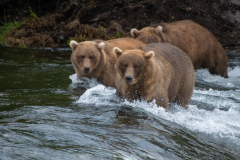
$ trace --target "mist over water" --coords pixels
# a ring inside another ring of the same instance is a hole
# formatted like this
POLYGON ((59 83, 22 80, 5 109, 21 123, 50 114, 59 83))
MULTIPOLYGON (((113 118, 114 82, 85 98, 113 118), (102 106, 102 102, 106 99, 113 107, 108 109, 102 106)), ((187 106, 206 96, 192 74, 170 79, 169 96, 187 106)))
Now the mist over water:
POLYGON ((8 48, 0 48, 0 156, 0 160, 24 159, 82 159, 86 160, 99 159, 122 159, 126 160, 153 159, 161 160, 184 159, 240 159, 240 54, 239 50, 228 51, 229 61, 228 79, 209 74, 207 70, 202 69, 196 71, 196 80, 194 92, 188 110, 184 109, 180 106, 172 104, 167 112, 162 108, 156 106, 155 102, 149 103, 136 101, 132 102, 118 98, 115 94, 116 90, 98 83, 96 79, 77 78, 69 58, 70 54, 69 50, 58 49, 57 51, 8 48))

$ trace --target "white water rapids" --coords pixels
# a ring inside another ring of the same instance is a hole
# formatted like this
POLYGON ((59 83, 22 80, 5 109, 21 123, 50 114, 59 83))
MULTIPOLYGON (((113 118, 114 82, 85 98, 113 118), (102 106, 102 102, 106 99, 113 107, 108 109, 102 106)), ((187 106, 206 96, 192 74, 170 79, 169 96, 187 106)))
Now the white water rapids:
POLYGON ((219 76, 212 75, 206 70, 200 70, 196 71, 196 84, 189 108, 187 110, 175 105, 171 105, 169 110, 167 113, 162 107, 157 107, 154 102, 150 103, 136 101, 131 103, 127 101, 119 102, 119 98, 115 94, 115 89, 106 87, 100 84, 94 79, 90 80, 86 78, 80 79, 82 80, 77 79, 76 74, 69 76, 73 83, 80 83, 90 88, 75 102, 87 105, 124 105, 141 108, 147 112, 149 112, 166 120, 177 124, 185 128, 194 132, 194 133, 203 135, 203 137, 207 137, 213 141, 225 146, 234 146, 235 150, 240 150, 240 67, 236 65, 233 69, 229 69, 229 78, 225 79, 219 76))

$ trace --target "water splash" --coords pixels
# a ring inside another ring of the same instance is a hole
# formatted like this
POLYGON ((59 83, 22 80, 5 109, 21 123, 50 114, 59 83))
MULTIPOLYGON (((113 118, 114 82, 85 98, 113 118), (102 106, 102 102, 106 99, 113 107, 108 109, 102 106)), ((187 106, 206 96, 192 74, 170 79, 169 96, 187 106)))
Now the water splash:
MULTIPOLYGON (((221 91, 213 89, 196 88, 192 97, 192 101, 193 101, 187 110, 177 105, 172 105, 167 113, 163 107, 157 107, 154 101, 150 103, 137 101, 133 102, 129 102, 126 100, 120 103, 128 106, 141 108, 148 112, 160 117, 171 122, 178 124, 194 132, 199 133, 209 134, 215 137, 226 138, 232 141, 236 144, 240 144, 240 103, 239 105, 240 98, 240 94, 239 90, 229 90, 221 91), (205 104, 205 108, 200 106, 204 106, 205 104)), ((73 75, 69 77, 72 79, 73 83, 84 83, 88 84, 93 87, 87 90, 79 99, 77 103, 89 104, 98 106, 101 105, 118 105, 119 99, 115 95, 116 90, 112 88, 108 88, 98 83, 94 80, 81 80, 75 79, 76 75, 73 75)), ((233 69, 229 70, 229 78, 225 79, 221 77, 216 75, 212 75, 206 70, 200 70, 196 71, 196 77, 200 78, 206 82, 224 86, 228 85, 229 83, 236 88, 240 88, 240 83, 237 83, 240 76, 240 67, 236 67, 233 69)))
POLYGON ((217 85, 224 87, 226 87, 226 89, 235 88, 240 88, 240 66, 237 66, 233 68, 229 68, 228 71, 229 78, 224 78, 220 76, 216 75, 211 75, 207 69, 201 69, 196 71, 196 81, 199 80, 201 80, 210 84, 217 85))
POLYGON ((72 83, 78 83, 82 85, 87 88, 95 87, 95 86, 99 85, 99 84, 96 78, 88 79, 90 78, 82 77, 80 80, 77 76, 77 74, 72 74, 74 75, 70 75, 69 77, 72 81, 72 83))

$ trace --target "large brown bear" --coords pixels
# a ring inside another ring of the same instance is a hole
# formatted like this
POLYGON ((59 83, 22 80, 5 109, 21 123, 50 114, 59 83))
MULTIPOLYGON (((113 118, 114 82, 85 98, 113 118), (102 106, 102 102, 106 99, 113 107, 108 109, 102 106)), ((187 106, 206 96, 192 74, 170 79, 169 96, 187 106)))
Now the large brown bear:
POLYGON ((192 61, 195 69, 204 68, 208 68, 210 73, 213 74, 219 75, 225 78, 228 78, 227 67, 228 69, 228 59, 223 48, 216 38, 212 33, 202 26, 190 20, 182 20, 184 21, 179 21, 171 23, 161 23, 157 28, 150 27, 146 27, 139 31, 136 29, 131 29, 131 35, 136 39, 140 40, 146 44, 161 42, 162 43, 169 43, 174 45, 178 47, 184 51, 188 55, 192 61))
POLYGON ((113 53, 113 49, 116 45, 120 47, 124 50, 129 49, 133 49, 144 46, 144 45, 145 44, 138 40, 130 38, 118 38, 120 39, 116 39, 107 41, 95 40, 97 41, 87 41, 79 43, 78 42, 72 40, 70 43, 70 47, 74 50, 73 51, 71 55, 71 60, 77 74, 77 78, 86 77, 91 78, 95 78, 104 85, 108 87, 114 87, 115 89, 115 71, 114 66, 116 62, 117 59, 113 53))
POLYGON ((125 98, 131 101, 139 98, 150 102, 154 99, 156 100, 156 104, 165 108, 168 109, 168 103, 175 102, 185 108, 188 108, 193 92, 195 81, 195 72, 191 61, 187 55, 182 51, 178 48, 170 44, 164 43, 154 43, 145 46, 141 49, 127 50, 124 53, 120 48, 116 47, 112 50, 118 59, 115 66, 116 72, 116 85, 117 95, 123 98, 125 98))

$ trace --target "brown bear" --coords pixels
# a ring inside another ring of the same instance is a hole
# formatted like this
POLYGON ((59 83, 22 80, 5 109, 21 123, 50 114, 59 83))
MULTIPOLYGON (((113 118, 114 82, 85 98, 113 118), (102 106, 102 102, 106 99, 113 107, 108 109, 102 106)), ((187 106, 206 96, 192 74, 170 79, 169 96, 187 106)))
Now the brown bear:
POLYGON ((156 100, 156 104, 165 108, 167 112, 169 102, 175 102, 185 108, 188 108, 193 92, 195 81, 195 72, 191 61, 189 57, 181 50, 179 48, 167 43, 153 43, 145 46, 140 49, 128 50, 123 52, 119 47, 114 47, 113 52, 118 58, 115 66, 116 72, 116 94, 122 98, 125 98, 131 101, 139 98, 150 102, 154 99, 156 100))
POLYGON ((225 51, 217 39, 212 33, 202 26, 190 20, 184 20, 182 21, 178 21, 170 23, 162 23, 155 28, 151 27, 146 27, 139 31, 136 29, 131 29, 131 35, 136 39, 140 40, 146 44, 161 42, 162 43, 169 43, 178 47, 184 51, 191 59, 195 69, 208 68, 209 72, 213 74, 219 75, 225 78, 228 78, 227 67, 228 69, 228 58, 225 53, 225 51))
POLYGON ((118 38, 120 39, 115 39, 107 41, 96 40, 94 41, 87 41, 79 43, 73 40, 70 42, 70 46, 73 50, 72 54, 71 55, 71 60, 77 74, 78 79, 79 78, 84 77, 91 78, 95 78, 104 85, 108 87, 114 87, 115 89, 115 71, 114 66, 116 62, 117 59, 113 53, 113 49, 116 45, 120 47, 124 50, 129 49, 133 49, 144 46, 144 45, 145 44, 138 40, 130 38, 118 38))

